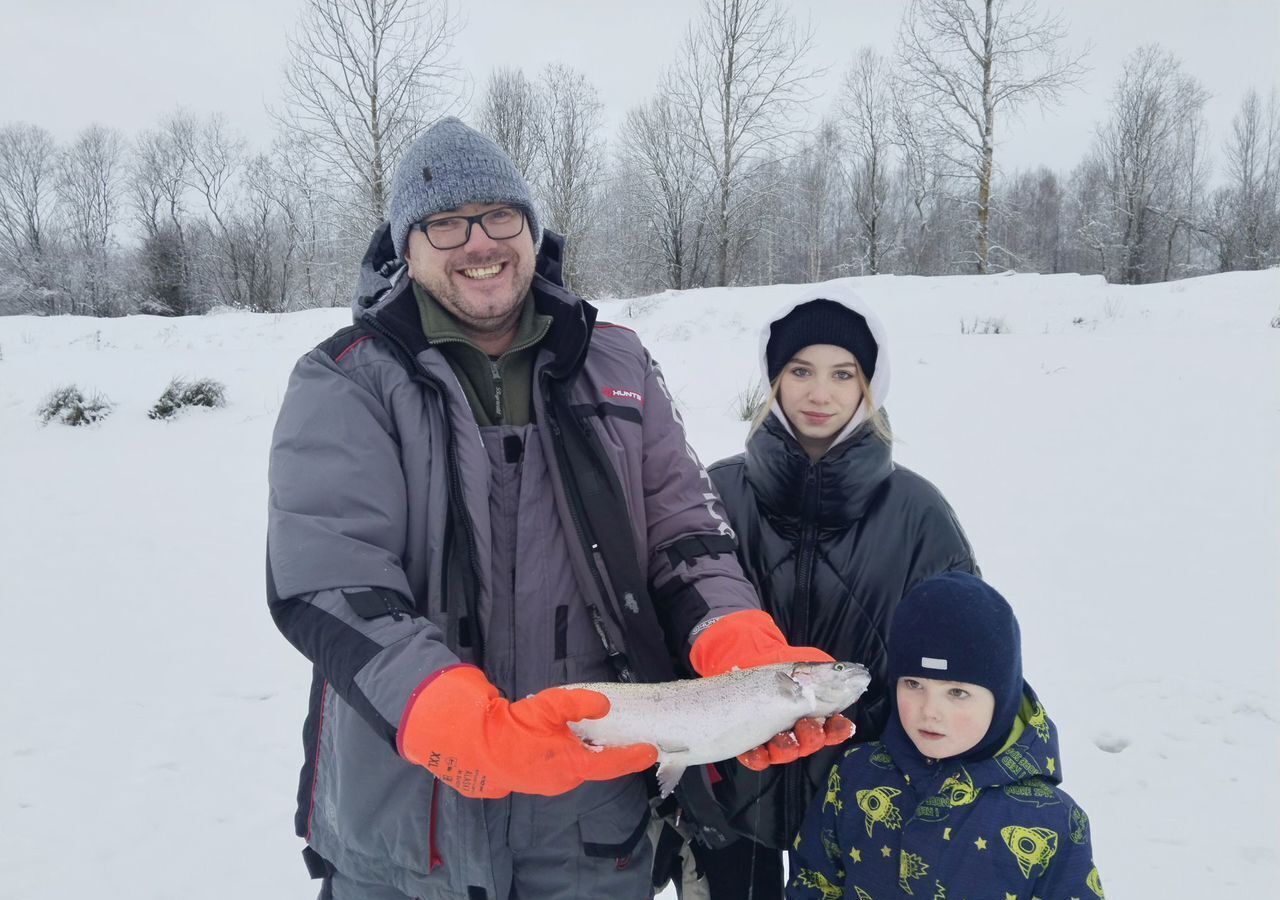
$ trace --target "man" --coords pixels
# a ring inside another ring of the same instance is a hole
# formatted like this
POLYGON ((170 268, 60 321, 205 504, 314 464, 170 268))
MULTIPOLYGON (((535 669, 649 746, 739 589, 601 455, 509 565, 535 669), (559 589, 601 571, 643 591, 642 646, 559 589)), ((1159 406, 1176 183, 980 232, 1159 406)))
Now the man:
MULTIPOLYGON (((497 145, 454 118, 431 127, 409 148, 393 179, 389 221, 376 232, 363 264, 354 322, 300 359, 292 375, 272 441, 268 546, 268 600, 279 629, 315 665, 296 824, 311 875, 326 879, 322 896, 339 899, 648 897, 650 876, 649 803, 644 772, 657 756, 649 745, 591 751, 574 738, 566 722, 605 715, 609 701, 596 692, 558 688, 585 680, 670 680, 686 665, 702 676, 769 662, 827 659, 819 650, 789 647, 759 604, 735 562, 733 534, 684 433, 658 369, 632 331, 595 322, 595 310, 559 283, 559 238, 543 235, 526 183, 497 145)), ((698 771, 677 792, 708 842, 723 840, 698 771)))

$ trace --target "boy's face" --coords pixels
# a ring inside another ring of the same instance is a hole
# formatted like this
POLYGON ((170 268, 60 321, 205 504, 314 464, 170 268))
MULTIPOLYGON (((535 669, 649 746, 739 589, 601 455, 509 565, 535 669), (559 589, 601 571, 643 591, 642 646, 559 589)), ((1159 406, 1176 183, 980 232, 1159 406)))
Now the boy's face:
POLYGON ((995 703, 994 695, 985 687, 965 682, 945 681, 919 677, 904 677, 899 679, 896 691, 898 714, 905 731, 923 756, 934 759, 950 758, 968 752, 983 738, 991 724, 995 703))

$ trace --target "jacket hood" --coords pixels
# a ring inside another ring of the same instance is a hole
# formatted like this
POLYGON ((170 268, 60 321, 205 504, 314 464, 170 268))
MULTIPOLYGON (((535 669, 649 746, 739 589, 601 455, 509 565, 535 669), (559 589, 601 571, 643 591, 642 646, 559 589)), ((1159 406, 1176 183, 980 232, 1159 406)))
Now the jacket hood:
MULTIPOLYGON (((882 323, 863 298, 844 281, 832 281, 824 283, 805 286, 804 292, 790 301, 764 323, 759 340, 758 352, 764 384, 769 385, 767 358, 767 349, 773 326, 801 305, 816 300, 828 300, 838 303, 863 317, 878 348, 874 374, 870 383, 870 394, 875 408, 883 409, 890 384, 890 363, 886 332, 882 323)), ((832 442, 833 448, 848 439, 872 411, 865 397, 848 424, 832 442)), ((772 407, 773 416, 779 421, 787 432, 795 436, 776 399, 772 407)))
MULTIPOLYGON (((921 755, 903 729, 896 713, 891 718, 882 738, 898 768, 923 790, 927 790, 941 778, 945 778, 944 785, 967 783, 970 788, 1003 788, 1012 798, 1036 802, 1038 786, 1019 784, 1030 779, 1041 779, 1055 785, 1062 781, 1061 757, 1057 730, 1032 688, 1024 682, 1023 699, 1006 743, 993 756, 975 760, 958 757, 933 763, 921 755)), ((1039 786, 1045 793, 1044 802, 1051 802, 1048 787, 1039 786)))

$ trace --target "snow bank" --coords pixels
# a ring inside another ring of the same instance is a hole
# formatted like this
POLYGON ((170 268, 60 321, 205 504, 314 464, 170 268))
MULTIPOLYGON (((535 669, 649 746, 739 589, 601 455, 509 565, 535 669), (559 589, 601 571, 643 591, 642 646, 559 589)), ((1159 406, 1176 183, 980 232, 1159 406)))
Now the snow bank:
MULTIPOLYGON (((1014 602, 1023 623, 1027 674, 1063 731, 1065 785, 1092 814, 1097 861, 1112 896, 1264 896, 1280 876, 1275 808, 1280 801, 1280 602, 1280 330, 1269 327, 1280 296, 1280 271, 1221 275, 1141 288, 1112 287, 1091 276, 1030 276, 853 279, 889 328, 895 380, 887 405, 900 440, 895 457, 940 485, 967 528, 987 577, 1014 602)), ((0 684, 0 861, 5 897, 62 899, 81 895, 147 898, 312 897, 290 827, 309 668, 274 630, 262 597, 266 450, 293 359, 350 319, 343 309, 274 316, 230 312, 196 319, 0 318, 0 492, 7 514, 0 544, 0 684), (71 381, 116 401, 115 414, 92 428, 39 427, 34 411, 48 391, 71 381), (146 411, 174 376, 215 378, 227 385, 227 408, 186 412, 171 424, 147 420, 146 411)), ((663 367, 697 448, 707 462, 740 450, 747 426, 734 415, 734 398, 758 377, 757 329, 792 287, 692 290, 602 304, 602 317, 637 329, 663 367)))

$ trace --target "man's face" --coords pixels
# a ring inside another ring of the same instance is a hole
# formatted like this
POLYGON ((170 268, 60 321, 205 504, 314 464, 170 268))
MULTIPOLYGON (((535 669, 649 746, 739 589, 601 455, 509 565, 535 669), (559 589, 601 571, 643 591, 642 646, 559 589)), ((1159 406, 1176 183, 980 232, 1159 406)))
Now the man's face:
MULTIPOLYGON (((419 229, 409 231, 406 255, 410 276, 468 329, 480 335, 501 334, 513 327, 519 316, 522 301, 528 292, 534 272, 535 254, 531 232, 526 221, 521 233, 510 239, 496 240, 489 237, 479 223, 473 223, 468 243, 450 250, 437 250, 419 229)), ((431 222, 459 215, 479 215, 506 204, 468 204, 457 209, 429 216, 425 221, 431 222)))

